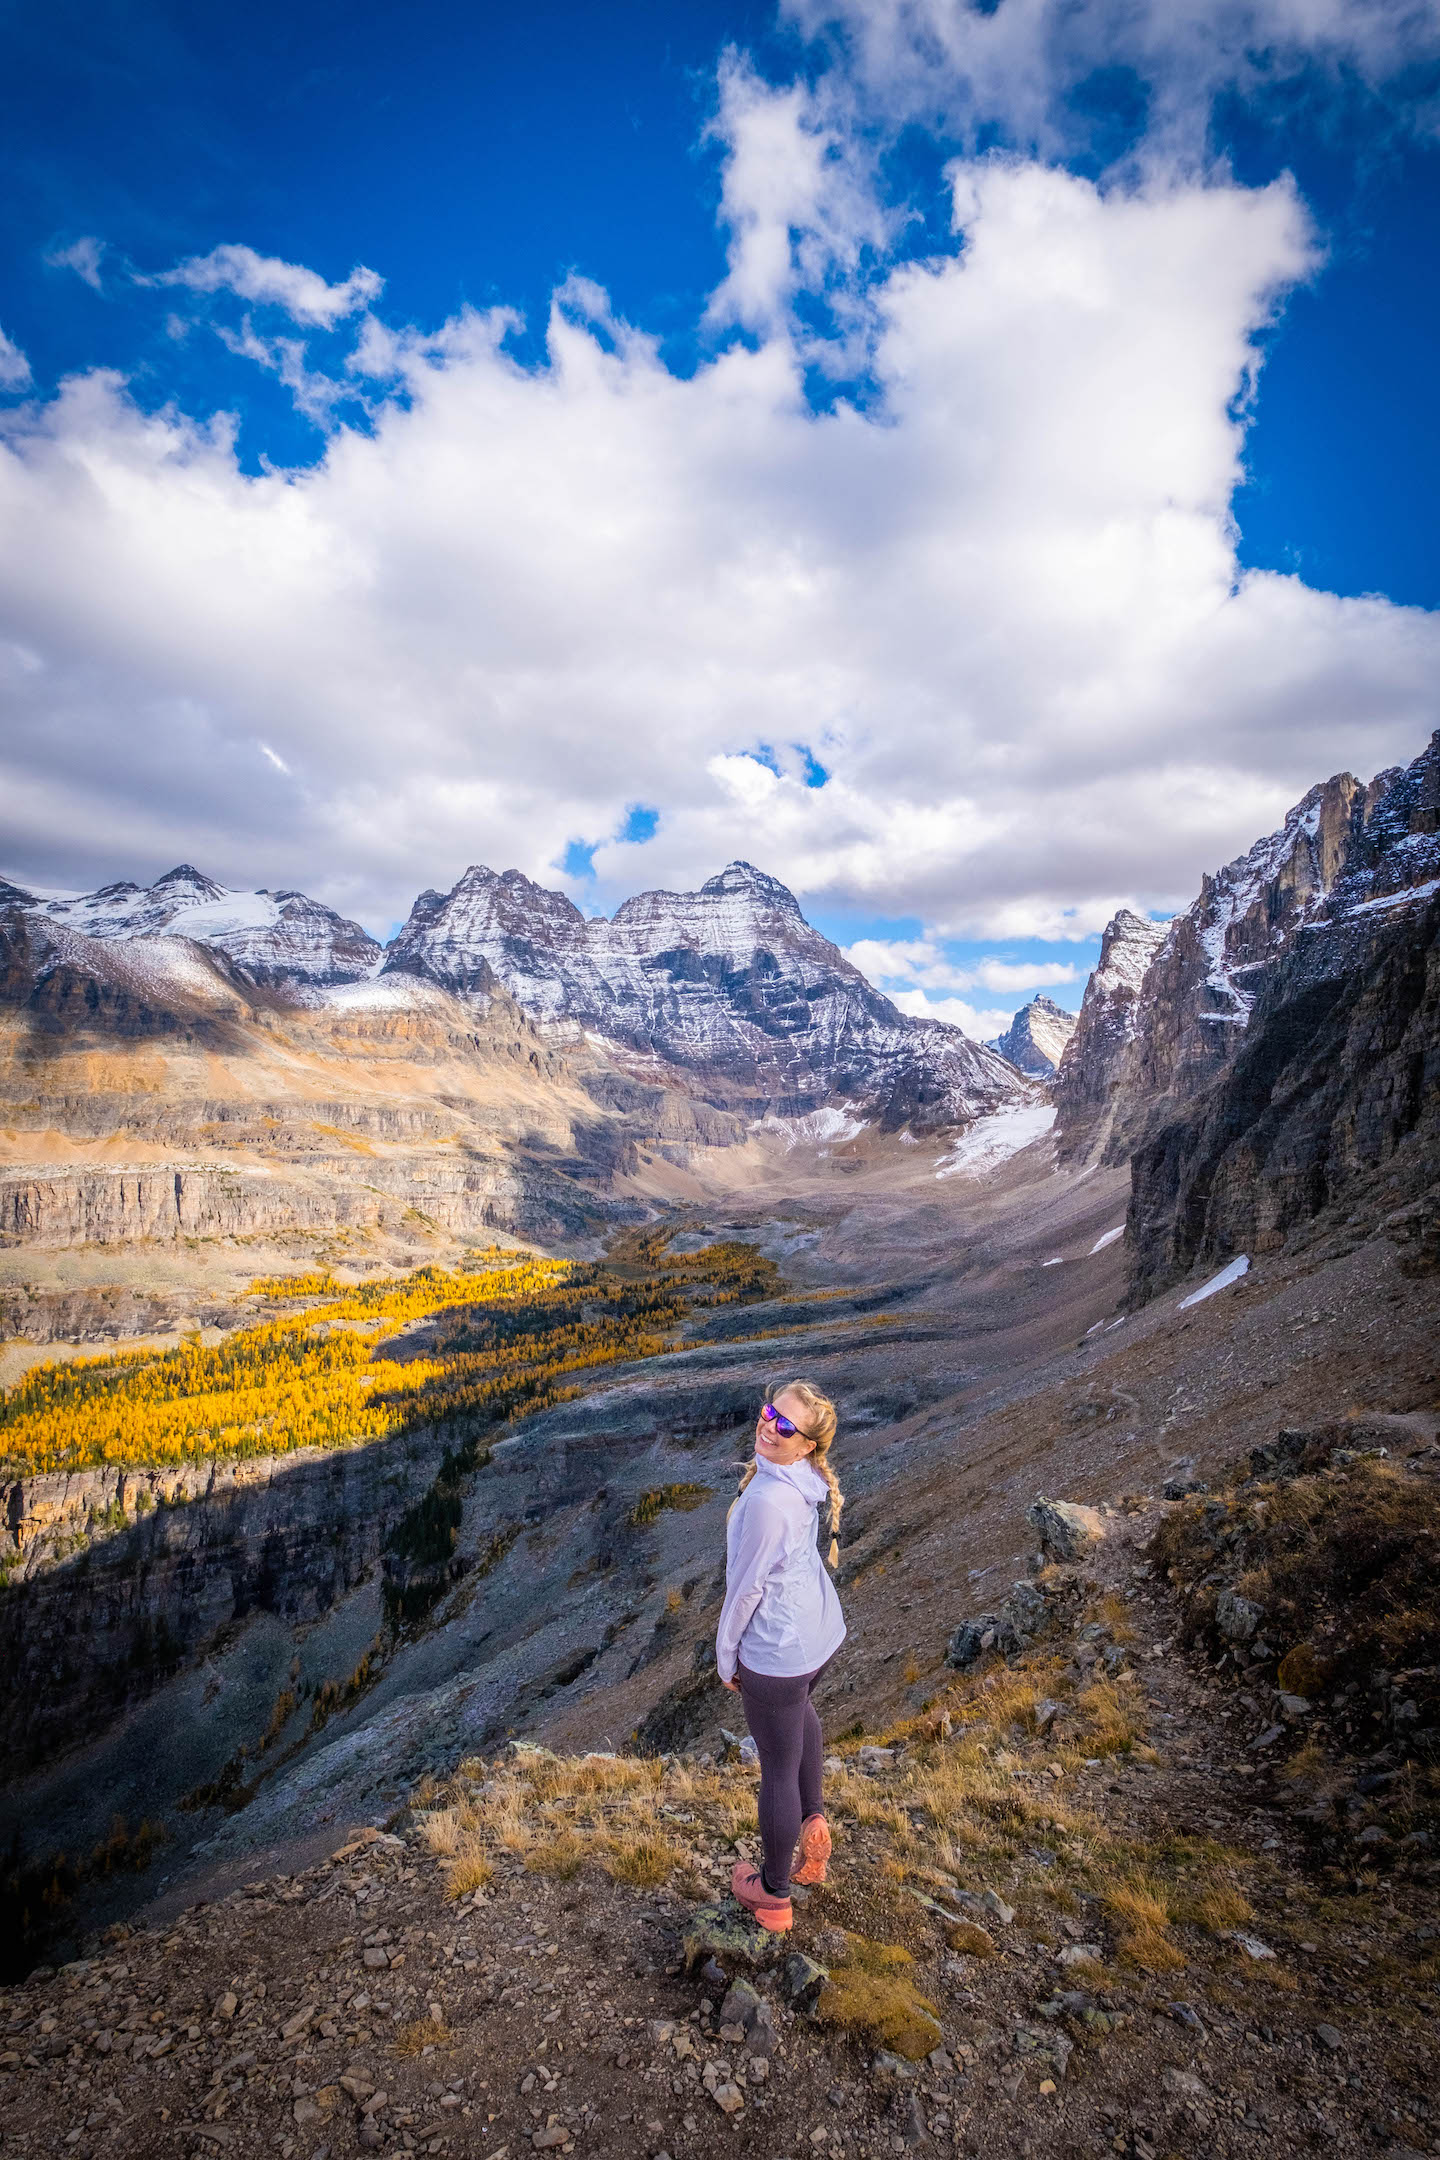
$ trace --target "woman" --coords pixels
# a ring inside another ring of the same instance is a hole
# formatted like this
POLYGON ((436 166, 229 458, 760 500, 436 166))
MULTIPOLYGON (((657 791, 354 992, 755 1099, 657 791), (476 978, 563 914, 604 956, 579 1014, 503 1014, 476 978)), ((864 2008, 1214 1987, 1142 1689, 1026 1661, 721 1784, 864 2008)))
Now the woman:
POLYGON ((723 1685, 739 1691, 760 1761, 759 1819, 764 1866, 740 1862, 732 1873, 731 1891, 763 1927, 777 1933, 793 1926, 790 1885, 823 1883, 832 1842, 822 1808, 822 1730, 810 1696, 846 1633, 838 1598, 821 1562, 816 1535, 818 1505, 829 1494, 830 1566, 836 1566, 843 1494, 827 1459, 837 1422, 834 1404, 810 1383, 793 1380, 763 1406, 755 1428, 755 1458, 747 1467, 728 1519, 726 1595, 717 1631, 717 1668, 723 1685))

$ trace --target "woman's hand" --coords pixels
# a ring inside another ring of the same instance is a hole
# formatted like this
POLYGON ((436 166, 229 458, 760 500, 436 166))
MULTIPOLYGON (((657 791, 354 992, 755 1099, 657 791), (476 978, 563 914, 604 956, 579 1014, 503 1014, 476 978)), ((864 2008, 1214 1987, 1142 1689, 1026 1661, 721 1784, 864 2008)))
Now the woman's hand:
POLYGON ((739 1692, 738 1684, 734 1679, 726 1680, 723 1676, 718 1674, 718 1667, 716 1676, 720 1678, 721 1685, 731 1692, 739 1692))

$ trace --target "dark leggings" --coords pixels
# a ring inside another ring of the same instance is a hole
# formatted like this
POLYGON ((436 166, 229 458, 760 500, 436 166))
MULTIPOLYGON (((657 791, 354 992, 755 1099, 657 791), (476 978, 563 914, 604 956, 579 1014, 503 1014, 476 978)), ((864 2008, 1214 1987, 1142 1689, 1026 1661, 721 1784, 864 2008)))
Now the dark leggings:
POLYGON ((810 1697, 826 1666, 807 1674, 791 1676, 764 1675, 750 1671, 741 1663, 736 1671, 746 1717, 758 1751, 761 1773, 758 1807, 765 1886, 776 1895, 788 1894, 794 1852, 804 1819, 823 1811, 822 1784, 823 1737, 820 1722, 810 1697))

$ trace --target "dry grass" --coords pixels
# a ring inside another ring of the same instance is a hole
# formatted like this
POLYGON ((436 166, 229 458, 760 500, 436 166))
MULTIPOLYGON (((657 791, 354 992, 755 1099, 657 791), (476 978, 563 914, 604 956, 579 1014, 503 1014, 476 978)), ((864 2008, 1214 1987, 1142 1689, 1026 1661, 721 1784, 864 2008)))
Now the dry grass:
POLYGON ((448 2047, 451 2041, 451 2033, 445 2025, 431 2017, 404 2024, 393 2042, 395 2052, 402 2057, 417 2057, 428 2047, 448 2047))
POLYGON ((1083 1720, 1082 1735, 1090 1755, 1103 1757, 1130 1750, 1140 1736, 1142 1728, 1134 1710, 1125 1703, 1116 1684, 1107 1680, 1094 1682, 1077 1697, 1076 1706, 1083 1720))
POLYGON ((688 1854, 673 1838, 653 1831, 609 1839, 601 1856, 604 1868, 616 1881, 638 1888, 655 1888, 666 1881, 675 1868, 685 1863, 688 1854))
POLYGON ((485 1888, 494 1878, 494 1867, 484 1853, 477 1850, 459 1855, 447 1872, 446 1883, 447 1895, 454 1901, 471 1895, 475 1890, 485 1888))
POLYGON ((968 1921, 957 1923, 949 1929, 947 1938, 950 1948, 959 1954, 981 1957, 989 1957, 996 1954, 996 1946, 993 1939, 984 1928, 968 1921))
POLYGON ((1118 1931, 1117 1953, 1121 1962, 1155 1974, 1182 1968, 1187 1961, 1168 1934, 1173 1916, 1167 1886, 1152 1875, 1137 1874, 1126 1880, 1117 1881, 1103 1894, 1103 1903, 1118 1931))
POLYGON ((1194 1896, 1185 1900, 1181 1908, 1182 1918, 1217 1936, 1226 1936, 1254 1919, 1254 1908, 1237 1886, 1230 1882, 1216 1881, 1206 1885, 1194 1896))
POLYGON ((942 2036, 934 2005, 917 1991, 913 1977, 913 1958, 901 1947, 882 1944, 857 1935, 847 1935, 845 1957, 833 1966, 816 2002, 816 2013, 822 2021, 851 2031, 907 2060, 919 2060, 942 2042, 942 2036))

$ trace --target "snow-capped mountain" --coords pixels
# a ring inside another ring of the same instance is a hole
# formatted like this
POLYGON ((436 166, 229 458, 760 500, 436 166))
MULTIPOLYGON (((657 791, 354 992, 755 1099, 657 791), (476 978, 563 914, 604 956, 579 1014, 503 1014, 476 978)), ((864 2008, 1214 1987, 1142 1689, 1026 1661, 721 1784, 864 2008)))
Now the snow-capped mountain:
POLYGON ((312 988, 354 982, 377 972, 383 949, 359 925, 297 891, 227 890, 185 863, 171 870, 147 888, 124 881, 81 895, 30 893, 0 880, 0 905, 18 905, 86 938, 124 942, 162 937, 186 939, 224 954, 251 982, 268 987, 312 988))
POLYGON ((1275 830, 1203 883, 1193 904, 1167 924, 1146 923, 1122 910, 1106 929, 1100 964, 1086 989, 1078 1025, 1060 1066, 1055 1087, 1064 1145, 1121 1159, 1175 1107, 1191 1102, 1235 1061, 1259 999, 1268 994, 1283 963, 1296 954, 1311 971, 1322 964, 1313 939, 1371 912, 1404 909, 1440 889, 1440 736, 1411 766, 1383 772, 1367 786, 1346 772, 1313 787, 1275 830))
POLYGON ((564 896, 537 886, 519 872, 472 866, 449 893, 424 892, 385 957, 385 972, 418 975, 464 996, 501 985, 538 1025, 570 1034, 585 1033, 691 1071, 702 1086, 797 1116, 843 1100, 890 1125, 950 1126, 1025 1096, 1005 1062, 950 1025, 905 1017, 805 919, 792 893, 778 880, 736 861, 693 893, 647 892, 626 900, 613 917, 588 919, 564 896))
POLYGON ((1043 995, 1038 995, 1014 1014, 1010 1028, 988 1045, 1021 1071, 1034 1078, 1049 1079, 1053 1077, 1077 1024, 1077 1016, 1065 1010, 1043 995))

